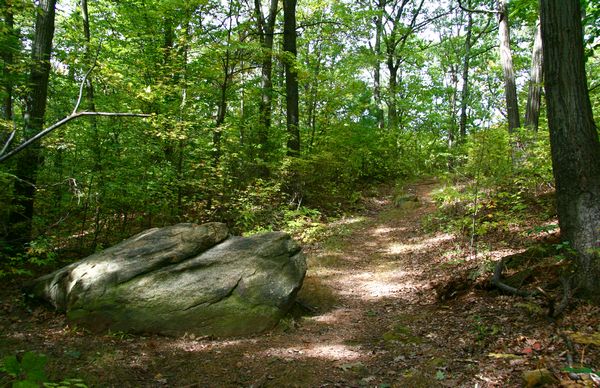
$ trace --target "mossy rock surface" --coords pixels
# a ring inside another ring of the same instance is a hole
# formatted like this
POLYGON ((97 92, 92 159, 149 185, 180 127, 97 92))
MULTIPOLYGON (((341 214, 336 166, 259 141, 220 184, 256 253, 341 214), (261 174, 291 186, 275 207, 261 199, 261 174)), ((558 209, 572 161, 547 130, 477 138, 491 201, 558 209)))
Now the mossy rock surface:
MULTIPOLYGON (((298 245, 285 233, 273 232, 246 237, 229 237, 218 224, 210 248, 204 244, 200 253, 190 241, 184 253, 177 247, 183 232, 205 241, 207 237, 189 230, 200 226, 186 224, 171 230, 155 230, 138 235, 114 247, 37 280, 31 289, 34 295, 48 301, 67 313, 68 320, 95 331, 156 333, 175 336, 189 334, 200 336, 235 336, 262 332, 275 326, 291 307, 302 284, 306 271, 306 260, 298 245), (168 249, 169 254, 154 247, 143 248, 144 242, 157 244, 168 249)), ((212 228, 204 228, 207 234, 212 228)))

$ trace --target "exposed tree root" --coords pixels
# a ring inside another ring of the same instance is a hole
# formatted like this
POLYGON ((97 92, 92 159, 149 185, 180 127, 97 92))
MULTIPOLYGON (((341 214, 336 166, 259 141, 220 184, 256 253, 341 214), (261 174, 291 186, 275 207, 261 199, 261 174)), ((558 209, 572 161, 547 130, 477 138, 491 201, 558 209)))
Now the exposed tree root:
POLYGON ((492 280, 492 284, 501 290, 508 293, 517 295, 525 297, 530 297, 538 295, 538 292, 533 291, 533 292, 522 290, 508 285, 502 282, 501 280, 503 269, 505 265, 506 257, 497 262, 495 267, 493 276, 492 280))

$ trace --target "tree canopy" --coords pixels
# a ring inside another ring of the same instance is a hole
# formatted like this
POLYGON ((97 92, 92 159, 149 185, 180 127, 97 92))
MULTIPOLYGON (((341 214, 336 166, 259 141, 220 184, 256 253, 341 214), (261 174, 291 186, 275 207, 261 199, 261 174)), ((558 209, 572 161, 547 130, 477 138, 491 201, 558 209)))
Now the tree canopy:
MULTIPOLYGON (((1 248, 9 257, 25 247, 40 246, 90 252, 143 228, 183 221, 225 221, 237 232, 280 228, 288 212, 311 208, 329 215, 339 214, 356 204, 362 188, 377 183, 451 172, 477 179, 511 180, 528 189, 551 183, 545 105, 542 99, 538 3, 532 0, 490 1, 371 0, 231 1, 203 0, 45 1, 3 0, 1 4, 0 147, 0 228, 1 248), (37 134, 40 138, 17 154, 16 148, 37 134)), ((600 103, 598 6, 592 0, 584 3, 583 34, 589 97, 597 121, 600 103)))

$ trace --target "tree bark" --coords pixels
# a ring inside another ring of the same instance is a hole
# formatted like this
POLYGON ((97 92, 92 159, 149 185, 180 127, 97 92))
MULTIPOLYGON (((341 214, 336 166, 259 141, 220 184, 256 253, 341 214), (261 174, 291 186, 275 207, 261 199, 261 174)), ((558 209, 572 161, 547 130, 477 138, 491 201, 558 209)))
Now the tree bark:
MULTIPOLYGON (((91 37, 89 15, 88 8, 88 4, 87 0, 81 0, 81 5, 83 21, 83 26, 86 43, 85 55, 88 66, 93 66, 94 59, 91 44, 91 37)), ((86 91, 87 110, 92 111, 96 111, 94 99, 94 89, 92 81, 90 76, 88 76, 85 83, 86 91)))
POLYGON ((387 65, 389 73, 389 86, 388 109, 388 124, 390 129, 397 129, 399 121, 398 117, 397 100, 398 74, 398 70, 399 66, 396 66, 393 56, 389 54, 388 57, 387 65))
POLYGON ((509 127, 509 133, 520 127, 520 120, 517 94, 511 48, 510 47, 510 29, 509 25, 507 0, 498 0, 498 12, 499 34, 500 58, 504 76, 505 94, 507 109, 507 115, 509 127))
MULTIPOLYGON (((32 44, 32 62, 28 86, 29 92, 26 101, 25 127, 24 138, 30 138, 43 129, 47 100, 48 84, 50 72, 50 60, 54 33, 55 11, 56 0, 40 0, 37 9, 37 15, 34 38, 32 44)), ((23 151, 17 161, 16 174, 19 178, 15 184, 15 196, 14 209, 10 216, 11 229, 9 233, 9 241, 16 242, 25 242, 31 240, 36 175, 41 162, 41 146, 37 143, 23 151)))
MULTIPOLYGON (((469 96, 469 76, 471 55, 472 39, 473 19, 471 13, 467 13, 467 21, 465 43, 465 49, 462 72, 462 81, 463 81, 461 93, 461 106, 459 126, 459 137, 461 142, 466 139, 467 129, 467 111, 469 96)), ((467 6, 471 7, 470 1, 469 1, 467 6)))
POLYGON ((539 20, 536 27, 532 56, 528 96, 527 101, 525 117, 525 127, 536 131, 538 130, 539 122, 543 76, 543 48, 539 20))
POLYGON ((540 0, 541 27, 543 46, 545 85, 554 177, 556 182, 557 208, 562 237, 578 252, 576 276, 577 285, 589 296, 600 301, 600 206, 600 144, 589 97, 585 66, 580 0, 540 0))
POLYGON ((375 43, 374 52, 376 59, 374 69, 374 96, 376 115, 379 130, 380 129, 384 129, 385 125, 384 114, 382 107, 381 86, 381 66, 380 62, 381 52, 381 38, 383 30, 383 17, 386 0, 377 0, 377 15, 375 19, 375 43))
POLYGON ((233 6, 230 4, 228 15, 229 24, 227 34, 225 57, 222 60, 223 77, 221 84, 220 82, 219 98, 217 106, 217 115, 212 137, 213 143, 213 148, 212 153, 214 166, 218 166, 221 155, 221 143, 223 127, 227 113, 228 105, 227 92, 228 90, 232 72, 231 65, 232 60, 231 45, 233 6))
POLYGON ((297 0, 283 0, 284 23, 283 32, 283 41, 284 59, 286 83, 286 122, 288 135, 287 144, 287 154, 290 156, 299 156, 300 152, 299 112, 299 101, 298 78, 296 67, 297 46, 296 43, 296 6, 297 0))
POLYGON ((1 114, 1 118, 7 121, 12 121, 13 117, 13 109, 12 105, 13 99, 13 83, 12 79, 13 73, 12 66, 14 61, 13 44, 16 39, 14 27, 14 15, 11 0, 2 0, 0 3, 0 9, 2 10, 6 32, 6 35, 9 37, 10 41, 8 49, 2 54, 3 66, 3 85, 5 94, 2 103, 1 114))
MULTIPOLYGON (((278 6, 278 0, 270 0, 269 12, 266 19, 263 14, 260 0, 255 0, 255 10, 259 35, 262 50, 261 79, 261 86, 260 90, 261 96, 259 103, 259 121, 258 134, 259 156, 262 162, 267 162, 269 158, 269 136, 272 120, 272 110, 273 88, 272 76, 273 68, 273 54, 274 30, 278 6)), ((262 175, 268 175, 268 171, 264 167, 262 175)))

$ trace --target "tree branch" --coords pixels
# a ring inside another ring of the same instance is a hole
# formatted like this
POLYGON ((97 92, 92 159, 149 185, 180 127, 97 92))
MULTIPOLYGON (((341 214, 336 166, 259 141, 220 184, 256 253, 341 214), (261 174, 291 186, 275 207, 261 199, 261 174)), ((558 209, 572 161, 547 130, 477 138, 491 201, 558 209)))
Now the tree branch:
POLYGON ((102 112, 90 112, 87 111, 83 112, 77 112, 70 115, 57 122, 49 127, 47 127, 31 138, 25 141, 11 151, 5 154, 4 153, 6 145, 0 154, 0 163, 15 155, 31 144, 47 135, 54 130, 62 126, 70 121, 83 116, 99 116, 122 117, 150 117, 150 114, 126 113, 102 112))
POLYGON ((4 154, 6 151, 6 150, 12 141, 15 135, 16 131, 17 130, 13 130, 9 135, 9 136, 5 144, 0 152, 0 155, 4 154))
POLYGON ((461 9, 466 12, 472 13, 489 14, 495 15, 499 13, 499 12, 495 10, 481 9, 471 9, 464 6, 463 5, 461 0, 458 0, 458 4, 461 9))

